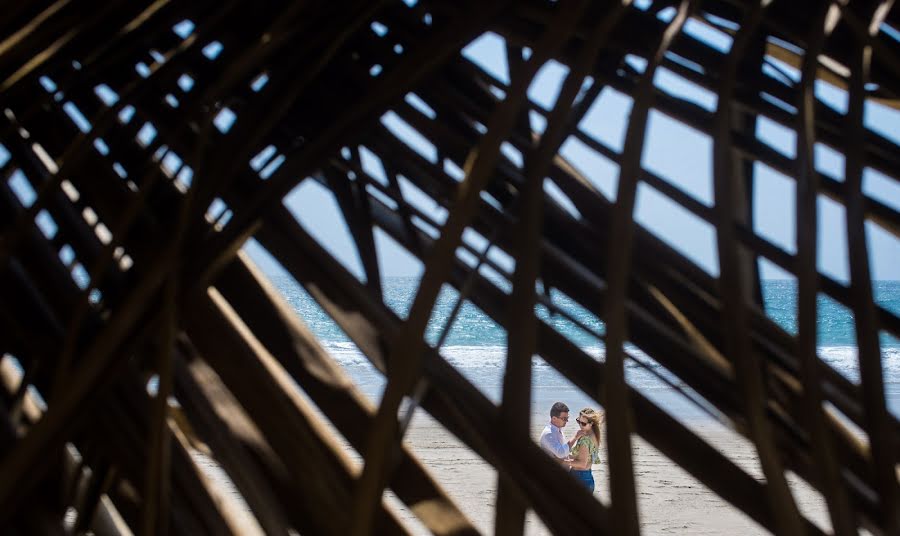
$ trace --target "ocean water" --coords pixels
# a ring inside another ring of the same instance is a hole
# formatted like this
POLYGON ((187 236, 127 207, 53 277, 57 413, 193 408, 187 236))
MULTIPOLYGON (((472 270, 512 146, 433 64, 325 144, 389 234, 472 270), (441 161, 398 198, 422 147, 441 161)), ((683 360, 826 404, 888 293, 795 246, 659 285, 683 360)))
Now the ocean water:
MULTIPOLYGON (((492 401, 499 402, 506 354, 506 332, 469 301, 462 306, 453 322, 448 322, 459 295, 445 284, 429 323, 426 338, 433 345, 443 338, 440 353, 492 401)), ((384 380, 346 335, 301 287, 289 277, 272 276, 272 280, 289 303, 327 349, 366 393, 377 399, 383 390, 384 380)), ((853 382, 859 382, 855 329, 852 312, 826 296, 819 295, 818 354, 829 365, 853 382)), ((626 380, 633 386, 674 413, 686 418, 706 418, 709 414, 679 394, 661 376, 678 385, 679 380, 636 347, 626 346, 633 359, 626 360, 626 380)), ((537 315, 596 359, 603 359, 603 348, 597 334, 603 332, 603 324, 598 318, 561 293, 554 291, 551 296, 554 303, 577 319, 577 324, 556 315, 551 316, 541 304, 536 309, 537 315)), ((797 287, 794 281, 773 280, 764 282, 763 291, 766 313, 788 333, 796 334, 797 306, 797 287)), ((881 332, 881 351, 889 406, 895 415, 900 415, 900 340, 881 332)), ((577 392, 570 383, 539 357, 533 359, 533 397, 536 404, 552 403, 556 394, 577 392)), ((385 303, 401 318, 405 318, 415 296, 418 278, 386 278, 383 291, 385 303)), ((900 316, 900 281, 880 281, 874 283, 875 300, 882 307, 900 316)), ((597 405, 586 397, 578 395, 569 406, 597 405)))
MULTIPOLYGON (((502 379, 506 357, 506 332, 473 304, 465 302, 451 323, 450 318, 458 298, 456 291, 445 284, 430 320, 426 337, 433 347, 442 339, 440 354, 494 403, 499 403, 502 393, 502 379)), ((365 394, 377 401, 383 392, 385 380, 349 338, 293 278, 283 275, 269 275, 270 279, 297 314, 319 339, 325 348, 343 367, 365 394)), ((626 378, 630 385, 665 409, 681 418, 703 420, 711 417, 704 407, 689 400, 671 386, 685 387, 676 377, 634 346, 627 345, 626 378)), ((852 311, 821 294, 818 303, 818 355, 835 370, 853 382, 859 381, 855 330, 852 311)), ((558 315, 552 315, 540 304, 536 309, 537 315, 593 357, 602 361, 604 350, 597 335, 603 332, 603 324, 597 317, 563 294, 553 290, 552 302, 578 320, 576 324, 558 315)), ((533 358, 532 383, 533 412, 550 405, 561 398, 572 407, 597 406, 594 402, 537 355, 533 358)), ((763 291, 766 314, 788 333, 796 334, 797 308, 797 287, 794 281, 773 280, 764 282, 763 291)), ((881 332, 881 353, 888 408, 900 420, 900 340, 881 332)), ((418 278, 386 278, 383 290, 385 303, 401 318, 405 318, 415 296, 418 278)), ((900 281, 876 281, 873 286, 876 304, 900 316, 900 281)))

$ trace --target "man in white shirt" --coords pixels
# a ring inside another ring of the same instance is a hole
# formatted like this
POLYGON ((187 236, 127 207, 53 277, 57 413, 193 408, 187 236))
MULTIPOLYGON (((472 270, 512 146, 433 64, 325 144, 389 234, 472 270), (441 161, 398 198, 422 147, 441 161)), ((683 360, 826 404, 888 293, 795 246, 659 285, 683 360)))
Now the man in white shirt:
POLYGON ((543 430, 540 437, 540 445, 542 449, 556 458, 561 460, 568 456, 570 452, 570 447, 575 441, 577 437, 567 441, 562 432, 562 428, 566 426, 569 415, 569 409, 565 403, 557 402, 551 407, 549 424, 543 430))

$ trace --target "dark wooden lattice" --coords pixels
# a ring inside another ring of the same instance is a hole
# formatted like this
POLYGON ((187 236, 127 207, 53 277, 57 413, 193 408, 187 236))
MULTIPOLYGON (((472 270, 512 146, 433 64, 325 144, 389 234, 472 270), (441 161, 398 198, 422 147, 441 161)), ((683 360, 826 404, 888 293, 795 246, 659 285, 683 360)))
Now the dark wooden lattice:
POLYGON ((556 534, 638 533, 631 441, 636 433, 733 506, 775 533, 820 533, 794 505, 784 474, 792 470, 823 495, 836 533, 900 534, 897 419, 886 409, 879 333, 900 336, 900 319, 874 302, 865 226, 872 223, 897 240, 900 220, 896 207, 863 192, 862 172, 869 167, 895 182, 900 174, 896 142, 865 126, 866 101, 896 107, 900 58, 893 2, 722 1, 616 3, 599 1, 441 2, 117 1, 7 2, 0 14, 0 347, 1 352, 0 523, 12 533, 61 532, 65 510, 75 508, 77 529, 97 532, 242 533, 241 521, 191 457, 200 444, 228 475, 263 530, 273 533, 393 533, 405 530, 382 492, 389 487, 434 534, 478 532, 413 454, 399 444, 398 406, 409 396, 498 471, 497 530, 520 533, 529 508, 556 534), (607 410, 611 507, 593 500, 529 440, 531 358, 535 352, 607 410), (492 404, 423 338, 442 284, 450 284, 511 333, 501 405, 492 404), (633 343, 716 409, 719 418, 755 444, 766 480, 761 483, 625 381, 626 342, 633 343), (381 405, 373 410, 307 328, 238 249, 253 236, 309 293, 388 379, 381 405), (714 201, 709 206, 641 165, 649 113, 654 110, 712 138, 714 201), (714 229, 720 269, 715 277, 633 221, 638 184, 647 184, 714 229), (363 284, 299 224, 281 200, 302 181, 316 181, 335 194, 366 272, 363 284), (795 180, 797 251, 787 251, 754 231, 754 163, 761 163, 795 180), (605 321, 605 360, 597 361, 536 316, 536 284, 563 292, 605 321), (860 383, 846 379, 816 356, 816 298, 821 293, 853 311, 859 354, 860 383), (424 275, 406 321, 384 305, 373 231, 377 226, 425 263, 424 275), (817 200, 824 195, 845 209, 850 277, 846 284, 817 271, 817 200), (797 336, 784 332, 763 312, 759 268, 761 258, 796 276, 799 283, 797 336), (593 102, 609 87, 633 99, 621 151, 593 137, 578 126, 593 102), (559 153, 570 138, 619 167, 615 194, 610 202, 559 153), (488 31, 506 39, 510 82, 500 81, 461 55, 461 48, 488 31), (529 100, 527 90, 539 68, 551 59, 569 68, 552 110, 529 100), (715 95, 712 109, 653 83, 661 68, 715 95), (762 117, 795 132, 791 151, 775 150, 754 135, 762 117), (423 156, 379 119, 390 111, 435 147, 432 157, 423 156), (512 274, 460 237, 473 229, 516 260, 512 274), (320 410, 365 458, 360 473, 323 431, 320 410), (816 170, 812 156, 817 143, 843 154, 843 180, 816 170), (404 196, 400 176, 449 212, 443 223, 404 196), (837 111, 815 97, 817 79, 847 92, 847 111, 837 111), (696 24, 729 37, 724 52, 687 28, 696 24), (360 159, 362 148, 381 159, 386 180, 370 176, 360 159), (512 291, 481 273, 484 265, 506 278, 512 291), (508 437, 521 437, 521 449, 500 452, 508 437), (792 66, 801 76, 779 75, 775 64, 792 66), (152 374, 159 378, 155 397, 144 387, 152 374), (510 159, 505 142, 523 155, 522 164, 510 159))

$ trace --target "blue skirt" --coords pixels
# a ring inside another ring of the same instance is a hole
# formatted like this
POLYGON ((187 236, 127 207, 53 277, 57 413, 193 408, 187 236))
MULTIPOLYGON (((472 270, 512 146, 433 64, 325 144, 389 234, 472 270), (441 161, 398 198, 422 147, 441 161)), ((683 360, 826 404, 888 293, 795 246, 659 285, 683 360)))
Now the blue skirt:
POLYGON ((577 480, 583 484, 593 493, 595 488, 595 484, 593 476, 591 470, 571 470, 570 472, 577 480))

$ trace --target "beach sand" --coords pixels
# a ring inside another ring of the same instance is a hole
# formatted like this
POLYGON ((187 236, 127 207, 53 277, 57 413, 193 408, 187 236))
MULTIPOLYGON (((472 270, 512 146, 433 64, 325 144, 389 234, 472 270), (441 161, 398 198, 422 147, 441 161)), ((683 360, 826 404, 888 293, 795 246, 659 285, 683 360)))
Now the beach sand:
MULTIPOLYGON (((633 443, 635 475, 642 534, 743 535, 768 534, 765 530, 744 514, 719 497, 646 442, 635 436, 633 443)), ((441 486, 483 533, 493 534, 496 497, 497 472, 422 410, 416 410, 404 441, 441 486)), ((762 480, 762 473, 755 450, 747 440, 673 395, 671 391, 649 391, 644 392, 756 479, 762 480)), ((563 431, 568 437, 575 432, 574 419, 580 409, 587 406, 598 407, 585 394, 559 378, 545 375, 533 385, 533 401, 531 411, 531 436, 536 443, 549 418, 549 408, 555 400, 565 401, 571 409, 570 423, 563 431)), ((788 473, 788 480, 801 512, 822 529, 830 532, 830 524, 822 497, 792 473, 788 473)), ((597 488, 594 495, 599 502, 609 505, 609 484, 604 437, 600 463, 593 468, 597 488)), ((400 511, 399 517, 407 524, 413 534, 430 534, 389 491, 386 500, 400 511)), ((384 382, 374 376, 356 376, 357 384, 363 393, 377 403, 384 382)), ((494 403, 499 403, 499 377, 470 377, 494 403)), ((529 512, 526 522, 526 535, 550 534, 534 512, 529 512)), ((221 482, 227 479, 211 460, 196 458, 212 477, 221 482)), ((345 442, 346 450, 361 469, 361 457, 345 442)), ((223 482, 232 493, 237 493, 229 482, 223 482)))
MULTIPOLYGON (((707 535, 752 534, 768 534, 765 530, 745 515, 720 498, 651 446, 638 438, 634 443, 634 462, 642 534, 703 534, 707 535)), ((435 478, 481 531, 492 535, 496 498, 496 471, 425 414, 417 414, 407 435, 407 442, 435 478)), ((756 456, 749 443, 738 435, 713 423, 698 423, 693 428, 707 440, 756 478, 761 478, 761 470, 756 456)), ((831 529, 821 496, 793 475, 788 476, 799 507, 814 523, 825 529, 831 529)), ((608 505, 609 493, 608 470, 604 462, 593 466, 597 487, 594 498, 608 505)), ((536 515, 530 512, 526 522, 526 535, 550 534, 536 515)), ((541 414, 535 414, 533 421, 533 437, 536 441, 547 419, 541 414)), ((574 425, 565 428, 568 435, 574 432, 574 425)), ((601 459, 607 459, 604 451, 601 459)))

